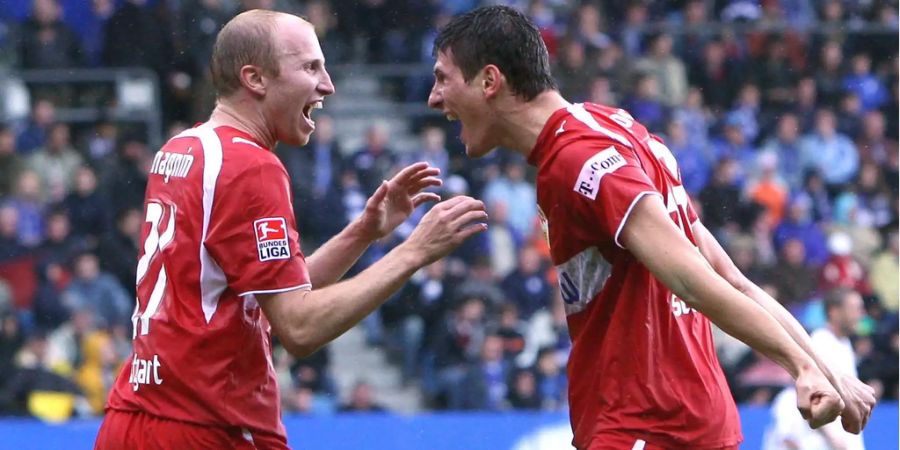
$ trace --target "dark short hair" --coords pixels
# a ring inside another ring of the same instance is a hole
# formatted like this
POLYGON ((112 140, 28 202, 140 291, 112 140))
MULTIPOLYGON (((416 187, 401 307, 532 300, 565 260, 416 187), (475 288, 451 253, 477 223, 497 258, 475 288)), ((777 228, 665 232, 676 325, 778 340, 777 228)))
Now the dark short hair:
POLYGON ((461 70, 467 83, 485 66, 491 64, 496 65, 507 79, 513 93, 529 102, 542 92, 557 88, 556 83, 551 74, 548 51, 536 26, 522 13, 512 8, 504 6, 491 6, 479 8, 455 17, 441 30, 434 43, 433 55, 449 50, 452 54, 454 62, 461 70))
POLYGON ((823 301, 826 313, 826 317, 830 317, 831 310, 842 308, 847 298, 855 292, 851 289, 843 287, 837 287, 825 293, 823 301))

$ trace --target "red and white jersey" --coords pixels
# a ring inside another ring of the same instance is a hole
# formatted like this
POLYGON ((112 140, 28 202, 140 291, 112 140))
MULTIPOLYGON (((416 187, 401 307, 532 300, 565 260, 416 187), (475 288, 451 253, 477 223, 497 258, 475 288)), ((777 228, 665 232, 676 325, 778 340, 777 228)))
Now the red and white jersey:
POLYGON ((706 449, 738 444, 742 439, 738 414, 717 357, 708 319, 676 297, 621 244, 620 233, 637 201, 647 195, 661 196, 673 220, 689 240, 695 242, 690 225, 698 218, 681 183, 676 161, 666 146, 623 110, 591 104, 576 104, 554 112, 544 127, 528 161, 538 167, 537 194, 541 217, 558 273, 573 345, 568 367, 570 411, 575 446, 582 450, 599 441, 605 432, 625 432, 664 448, 706 449))
POLYGON ((280 402, 272 360, 270 330, 253 295, 310 288, 310 279, 299 245, 287 172, 274 154, 237 129, 204 124, 173 137, 155 156, 150 171, 144 207, 146 221, 142 229, 142 246, 137 268, 137 303, 133 317, 133 354, 118 376, 107 405, 112 409, 144 412, 155 416, 213 426, 240 427, 248 437, 255 433, 286 435, 280 417, 280 402))

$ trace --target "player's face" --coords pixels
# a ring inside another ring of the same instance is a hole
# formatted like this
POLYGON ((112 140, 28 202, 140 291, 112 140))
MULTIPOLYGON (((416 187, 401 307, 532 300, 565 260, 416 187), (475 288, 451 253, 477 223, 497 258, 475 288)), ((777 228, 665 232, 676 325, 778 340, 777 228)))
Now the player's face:
POLYGON ((297 146, 306 144, 315 128, 315 123, 311 116, 313 109, 321 108, 324 97, 333 94, 335 89, 325 67, 324 56, 312 26, 302 20, 293 18, 280 20, 275 36, 280 66, 279 76, 271 79, 266 96, 266 116, 278 141, 297 146))
POLYGON ((477 75, 467 83, 459 67, 453 61, 452 56, 449 52, 439 51, 434 68, 435 81, 428 100, 429 107, 442 111, 449 120, 460 120, 461 126, 460 139, 466 148, 466 153, 469 157, 478 158, 490 153, 497 145, 493 135, 490 131, 492 126, 492 115, 484 95, 484 91, 480 89, 482 73, 477 75))

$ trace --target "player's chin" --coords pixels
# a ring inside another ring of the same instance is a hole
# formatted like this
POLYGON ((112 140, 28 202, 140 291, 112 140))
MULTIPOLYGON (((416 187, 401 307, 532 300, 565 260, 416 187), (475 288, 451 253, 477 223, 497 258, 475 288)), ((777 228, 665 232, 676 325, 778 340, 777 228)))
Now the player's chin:
POLYGON ((475 143, 470 144, 465 144, 465 150, 466 154, 469 158, 476 159, 481 158, 489 154, 496 147, 492 146, 475 143))

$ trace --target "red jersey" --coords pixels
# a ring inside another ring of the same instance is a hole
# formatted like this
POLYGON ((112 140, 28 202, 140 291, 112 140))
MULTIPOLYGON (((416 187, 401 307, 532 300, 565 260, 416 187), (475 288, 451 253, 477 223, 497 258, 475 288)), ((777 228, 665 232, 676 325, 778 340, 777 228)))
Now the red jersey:
POLYGON ((310 280, 298 241, 287 172, 276 156, 245 133, 229 127, 214 128, 206 124, 186 131, 168 141, 156 155, 151 165, 144 207, 146 220, 142 229, 142 243, 137 270, 137 303, 133 317, 133 354, 125 364, 111 392, 107 407, 118 410, 139 411, 165 418, 213 426, 241 427, 247 436, 259 433, 284 437, 285 431, 280 419, 280 402, 272 360, 270 328, 264 319, 253 294, 279 292, 310 287, 310 280))
POLYGON ((541 218, 558 274, 573 345, 568 365, 570 412, 575 447, 583 449, 603 440, 604 433, 626 432, 655 445, 670 448, 704 449, 735 445, 742 440, 738 413, 717 358, 708 319, 676 297, 621 245, 620 234, 635 203, 646 195, 661 196, 673 220, 689 240, 696 243, 690 227, 697 216, 681 183, 676 161, 666 146, 623 110, 591 104, 578 104, 556 111, 545 124, 528 161, 538 167, 537 195, 541 218))

